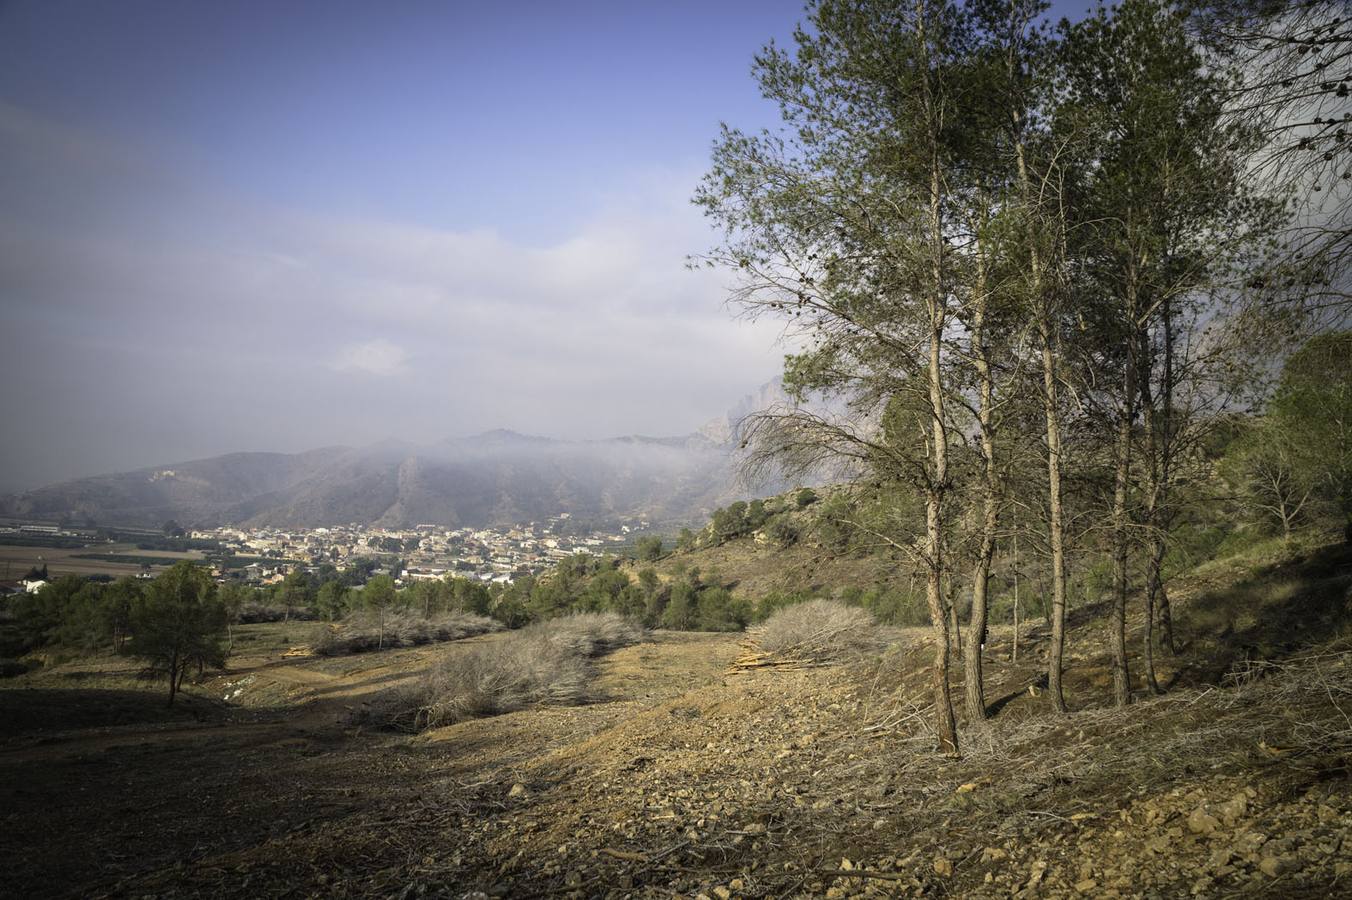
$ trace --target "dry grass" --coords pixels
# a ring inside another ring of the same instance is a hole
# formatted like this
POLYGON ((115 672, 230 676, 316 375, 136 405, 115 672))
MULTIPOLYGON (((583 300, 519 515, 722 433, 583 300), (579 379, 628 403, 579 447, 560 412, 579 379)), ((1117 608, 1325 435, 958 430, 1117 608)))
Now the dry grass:
POLYGON ((334 626, 325 626, 312 644, 317 655, 334 656, 431 643, 457 640, 500 630, 503 626, 494 619, 465 612, 455 612, 429 618, 409 613, 387 613, 382 627, 379 617, 368 612, 358 612, 350 615, 334 626))
POLYGON ((875 648, 878 643, 877 622, 867 611, 832 600, 815 599, 781 609, 752 631, 752 638, 759 651, 781 658, 823 663, 839 660, 848 655, 875 648))
POLYGON ((414 732, 475 718, 505 713, 537 705, 578 705, 596 699, 592 686, 594 675, 591 659, 643 639, 647 632, 639 625, 613 613, 574 615, 526 627, 496 643, 479 646, 450 660, 413 686, 386 693, 368 709, 364 719, 382 727, 414 732))

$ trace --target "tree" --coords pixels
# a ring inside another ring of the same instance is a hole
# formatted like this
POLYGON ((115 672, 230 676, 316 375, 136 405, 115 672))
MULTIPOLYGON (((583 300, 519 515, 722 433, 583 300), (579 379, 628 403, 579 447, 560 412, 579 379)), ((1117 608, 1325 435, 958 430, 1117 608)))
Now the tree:
POLYGON ((1280 247, 1253 279, 1263 290, 1265 301, 1326 326, 1333 316, 1346 316, 1352 309, 1352 284, 1348 277, 1352 246, 1352 140, 1348 140, 1350 91, 1346 65, 1352 56, 1352 29, 1346 0, 1198 0, 1189 4, 1191 28, 1220 64, 1227 64, 1238 77, 1225 93, 1226 115, 1234 122, 1266 137, 1247 162, 1250 179, 1286 190, 1296 208, 1280 247))
POLYGON ((127 648, 129 653, 146 660, 149 674, 167 679, 169 687, 168 702, 172 705, 188 670, 195 666, 200 674, 206 666, 223 666, 227 653, 224 643, 227 630, 227 613, 216 596, 216 587, 205 569, 186 561, 174 565, 151 582, 144 595, 136 600, 131 611, 132 636, 127 648))
POLYGON ((661 616, 661 627, 674 630, 689 630, 696 624, 698 595, 697 589, 691 582, 683 580, 674 583, 671 588, 668 602, 661 616))
POLYGON ((1352 544, 1352 331, 1341 331, 1312 338, 1286 362, 1277 390, 1269 405, 1267 415, 1269 425, 1279 436, 1278 443, 1289 450, 1292 475, 1298 483, 1309 485, 1319 501, 1335 519, 1347 542, 1352 544))
MULTIPOLYGON (((1218 86, 1173 11, 1152 0, 1128 0, 1109 12, 1103 9, 1068 30, 1063 45, 1067 91, 1056 111, 1059 128, 1075 134, 1080 173, 1072 188, 1077 222, 1073 250, 1082 278, 1075 311, 1088 322, 1089 339, 1082 343, 1101 371, 1112 374, 1095 393, 1102 398, 1106 428, 1113 433, 1112 549, 1115 573, 1110 636, 1113 696, 1119 706, 1131 700, 1125 638, 1126 608, 1130 590, 1130 556, 1142 513, 1135 489, 1137 418, 1144 415, 1146 444, 1144 505, 1161 563, 1167 525, 1162 521, 1172 429, 1159 433, 1158 411, 1171 426, 1177 371, 1171 353, 1183 307, 1198 286, 1208 282, 1222 251, 1212 235, 1243 232, 1234 216, 1238 160, 1233 149, 1238 136, 1221 127, 1218 86), (1154 324, 1162 323, 1166 361, 1159 392, 1155 392, 1154 324)), ((1164 595, 1157 571, 1150 579, 1146 616, 1153 625, 1156 599, 1164 595)), ((1155 688, 1149 647, 1145 663, 1149 685, 1155 688)))
POLYGON ((683 527, 679 533, 676 544, 677 549, 683 552, 688 552, 695 549, 697 538, 694 532, 688 527, 683 527))
POLYGON ((257 594, 255 589, 238 582, 230 582, 218 587, 218 598, 226 612, 228 649, 233 652, 233 626, 239 623, 245 605, 257 594))
POLYGON ((379 626, 378 649, 383 649, 383 641, 386 612, 397 601, 397 590, 393 578, 387 575, 378 575, 370 579, 363 588, 361 592, 361 601, 366 608, 375 611, 378 617, 379 626))
POLYGON ((143 593, 142 583, 130 576, 124 576, 111 584, 102 593, 100 614, 102 631, 114 653, 122 652, 131 630, 131 613, 143 593))
POLYGON ((783 515, 774 518, 766 528, 767 537, 778 547, 784 549, 792 546, 798 541, 799 532, 796 526, 783 515))
POLYGON ((279 591, 280 599, 285 608, 284 621, 288 621, 296 609, 306 609, 310 607, 313 595, 313 591, 309 575, 300 568, 296 568, 287 574, 280 586, 279 591))
POLYGON ((1242 507, 1279 527, 1285 540, 1289 541, 1294 528, 1304 513, 1314 491, 1307 469, 1299 463, 1302 453, 1299 443, 1299 436, 1283 428, 1274 419, 1264 418, 1254 422, 1229 446, 1220 466, 1221 473, 1234 490, 1242 507))
POLYGON ((645 562, 654 562, 661 558, 663 551, 663 542, 661 538, 656 536, 645 536, 638 539, 635 544, 636 559, 645 562))
POLYGON ((420 610, 424 618, 429 618, 433 612, 443 610, 449 607, 451 599, 451 590, 445 582, 439 579, 422 579, 414 582, 406 591, 410 596, 409 605, 420 610))
POLYGON ((757 57, 754 72, 764 95, 778 105, 786 126, 779 133, 751 136, 727 127, 714 147, 714 163, 696 198, 726 237, 705 261, 729 268, 742 278, 733 298, 752 315, 779 315, 802 337, 807 349, 786 361, 785 384, 796 400, 819 392, 843 398, 860 421, 889 415, 893 426, 884 436, 800 409, 776 410, 754 419, 747 433, 756 459, 804 473, 828 459, 852 461, 880 477, 912 485, 926 500, 924 535, 894 543, 924 570, 935 641, 932 687, 940 748, 957 753, 957 730, 948 688, 951 602, 947 590, 951 566, 945 539, 951 525, 952 357, 949 346, 960 265, 952 241, 965 193, 959 185, 966 139, 962 100, 971 87, 966 58, 971 24, 953 3, 935 0, 904 4, 823 0, 808 6, 809 27, 795 30, 793 54, 770 46, 757 57))
POLYGON ((334 621, 342 617, 348 610, 351 589, 341 580, 335 579, 323 582, 316 595, 315 605, 320 614, 328 621, 334 621))
POLYGON ((452 577, 447 581, 450 587, 452 602, 457 608, 481 615, 487 615, 491 607, 491 597, 488 589, 482 582, 458 577, 452 577))

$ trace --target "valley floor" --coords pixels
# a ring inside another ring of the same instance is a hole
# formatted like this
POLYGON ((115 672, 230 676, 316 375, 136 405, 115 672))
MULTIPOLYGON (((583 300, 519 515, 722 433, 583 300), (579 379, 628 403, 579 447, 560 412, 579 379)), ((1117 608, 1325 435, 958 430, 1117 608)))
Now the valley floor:
MULTIPOLYGON (((159 695, 131 689, 119 661, 58 665, 0 688, 0 850, 6 863, 5 893, 14 896, 602 896, 689 897, 890 896, 1352 896, 1352 643, 1328 639, 1263 649, 1260 621, 1211 622, 1214 589, 1203 574, 1177 591, 1182 654, 1165 660, 1170 692, 1109 710, 1100 625, 1085 615, 1070 636, 1070 716, 1053 716, 1039 692, 1044 635, 1025 633, 1020 663, 1009 663, 1009 634, 996 631, 986 659, 995 718, 963 729, 964 758, 937 756, 923 703, 929 652, 924 631, 896 632, 889 651, 832 667, 728 672, 743 636, 663 633, 600 660, 600 685, 608 699, 585 707, 533 709, 409 736, 363 731, 346 723, 365 698, 478 641, 325 660, 282 656, 288 635, 260 634, 205 691, 230 705, 199 696, 167 715, 159 695)), ((1334 547, 1244 575, 1310 585, 1343 603, 1352 573, 1348 552, 1334 547)), ((1228 586, 1234 573, 1214 570, 1209 577, 1228 586)))

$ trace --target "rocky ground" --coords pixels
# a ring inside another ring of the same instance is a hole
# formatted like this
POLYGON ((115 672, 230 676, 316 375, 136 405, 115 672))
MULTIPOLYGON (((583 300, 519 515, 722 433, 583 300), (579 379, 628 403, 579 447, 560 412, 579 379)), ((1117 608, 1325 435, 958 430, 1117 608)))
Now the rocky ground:
MULTIPOLYGON (((412 737, 363 731, 346 723, 365 697, 460 649, 453 645, 335 660, 245 659, 210 689, 224 696, 252 676, 230 706, 202 706, 186 719, 45 729, 14 715, 24 697, 0 690, 0 712, 25 727, 0 745, 0 850, 7 861, 6 892, 16 896, 500 896, 504 897, 1187 896, 1352 896, 1352 643, 1332 636, 1214 675, 1215 642, 1193 640, 1168 664, 1174 687, 1122 710, 1105 709, 1104 671, 1091 617, 1071 635, 1069 716, 1053 715, 1039 692, 1041 635, 1025 633, 1020 663, 1010 663, 1005 633, 987 649, 994 719, 964 728, 962 759, 936 755, 924 705, 925 633, 893 632, 890 650, 818 668, 729 672, 741 635, 664 634, 600 660, 599 685, 609 699, 586 707, 537 709, 463 723, 412 737)), ((1340 558, 1318 570, 1344 591, 1352 572, 1340 558)), ((1180 620, 1185 624, 1189 592, 1179 589, 1180 620)))

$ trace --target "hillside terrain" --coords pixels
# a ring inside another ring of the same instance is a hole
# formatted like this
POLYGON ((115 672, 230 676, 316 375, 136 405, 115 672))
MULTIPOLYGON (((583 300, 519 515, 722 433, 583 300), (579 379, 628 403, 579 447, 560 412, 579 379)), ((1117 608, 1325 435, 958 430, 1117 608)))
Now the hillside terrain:
POLYGON ((1046 629, 1026 626, 1018 662, 1010 662, 1010 628, 995 627, 986 651, 995 717, 984 726, 964 726, 964 757, 939 756, 925 713, 929 630, 881 628, 879 648, 818 667, 729 668, 743 652, 744 635, 663 632, 598 661, 600 702, 574 708, 538 707, 405 736, 353 724, 365 703, 442 661, 505 638, 494 634, 450 644, 328 659, 303 656, 307 623, 245 626, 229 671, 196 687, 191 703, 171 714, 131 679, 133 664, 115 657, 58 664, 0 684, 2 802, 0 845, 12 865, 7 888, 22 896, 707 896, 1337 896, 1352 885, 1352 640, 1352 555, 1345 545, 1270 542, 1199 568, 1174 586, 1181 652, 1161 666, 1169 691, 1119 710, 1107 707, 1108 660, 1097 610, 1083 607, 1072 616, 1066 682, 1071 714, 1054 715, 1041 694, 1046 629))
POLYGON ((394 527, 430 524, 454 527, 500 525, 539 520, 565 512, 584 519, 647 519, 668 524, 700 520, 713 508, 739 494, 737 424, 745 414, 784 400, 783 388, 773 381, 693 434, 668 438, 632 436, 596 441, 565 441, 500 430, 421 447, 394 441, 359 448, 332 447, 295 454, 240 453, 70 481, 0 498, 0 517, 157 527, 170 518, 190 526, 233 524, 310 527, 352 522, 394 527))

